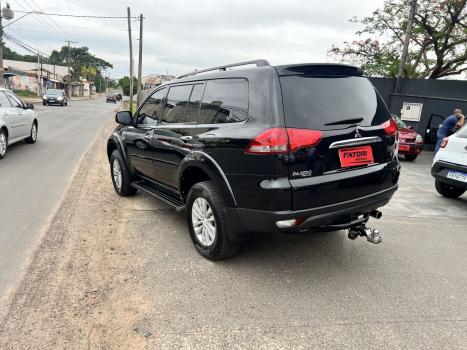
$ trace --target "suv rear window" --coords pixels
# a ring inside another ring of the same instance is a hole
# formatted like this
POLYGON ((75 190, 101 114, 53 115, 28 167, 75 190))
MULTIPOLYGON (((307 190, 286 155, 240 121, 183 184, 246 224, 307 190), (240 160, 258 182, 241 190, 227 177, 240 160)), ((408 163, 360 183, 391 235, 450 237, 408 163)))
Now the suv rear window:
POLYGON ((284 76, 280 78, 282 90, 286 120, 286 126, 291 127, 324 130, 344 128, 351 124, 366 126, 382 124, 390 118, 390 114, 379 95, 369 81, 365 77, 348 76, 338 77, 284 76), (337 123, 344 120, 357 120, 363 119, 359 122, 350 122, 346 124, 325 125, 331 123, 337 123))

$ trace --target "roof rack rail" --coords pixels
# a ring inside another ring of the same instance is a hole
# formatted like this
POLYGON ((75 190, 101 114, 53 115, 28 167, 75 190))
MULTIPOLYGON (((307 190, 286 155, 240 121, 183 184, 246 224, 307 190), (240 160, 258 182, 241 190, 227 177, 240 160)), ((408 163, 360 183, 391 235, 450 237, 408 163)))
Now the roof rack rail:
POLYGON ((209 68, 200 70, 195 70, 191 72, 183 74, 177 77, 177 79, 178 79, 194 75, 201 73, 218 70, 221 71, 226 71, 227 68, 242 66, 246 65, 255 64, 257 67, 261 67, 270 66, 270 64, 267 60, 261 59, 257 59, 259 60, 254 60, 236 63, 209 68))

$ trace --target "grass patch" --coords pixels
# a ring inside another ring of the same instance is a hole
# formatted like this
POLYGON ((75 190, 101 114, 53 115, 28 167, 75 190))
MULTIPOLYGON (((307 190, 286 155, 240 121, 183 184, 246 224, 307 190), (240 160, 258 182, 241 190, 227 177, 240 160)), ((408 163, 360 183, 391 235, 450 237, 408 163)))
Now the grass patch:
POLYGON ((37 93, 32 91, 26 90, 18 90, 14 89, 13 91, 17 96, 21 97, 32 98, 37 97, 37 93))

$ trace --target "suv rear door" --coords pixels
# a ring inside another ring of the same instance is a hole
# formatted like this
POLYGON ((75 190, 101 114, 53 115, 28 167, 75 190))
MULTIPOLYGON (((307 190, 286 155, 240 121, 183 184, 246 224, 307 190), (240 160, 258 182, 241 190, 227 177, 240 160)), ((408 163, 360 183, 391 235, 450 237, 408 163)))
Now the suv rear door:
POLYGON ((293 138, 290 129, 299 129, 298 134, 307 135, 311 129, 316 131, 320 139, 313 145, 297 149, 290 150, 288 165, 289 179, 293 188, 293 210, 329 205, 374 193, 393 186, 394 182, 385 169, 385 164, 394 160, 396 128, 384 103, 370 82, 356 68, 344 66, 324 66, 300 67, 296 69, 278 69, 283 97, 285 124, 288 130, 289 139, 293 138))
POLYGON ((157 126, 154 130, 151 143, 154 153, 155 180, 176 189, 178 185, 178 168, 180 163, 193 148, 197 124, 195 116, 199 110, 199 106, 204 89, 204 82, 198 83, 190 83, 170 86, 163 106, 161 115, 157 126))

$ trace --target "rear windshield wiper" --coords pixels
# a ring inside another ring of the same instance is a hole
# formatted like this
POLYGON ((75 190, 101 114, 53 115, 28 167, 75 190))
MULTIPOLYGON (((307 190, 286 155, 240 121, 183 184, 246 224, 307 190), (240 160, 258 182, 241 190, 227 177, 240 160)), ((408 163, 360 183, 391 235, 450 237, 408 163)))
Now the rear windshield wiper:
POLYGON ((355 118, 351 119, 346 119, 329 123, 323 124, 327 126, 332 125, 350 124, 353 124, 358 123, 364 120, 363 118, 355 118))

